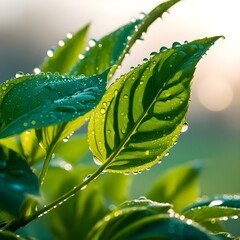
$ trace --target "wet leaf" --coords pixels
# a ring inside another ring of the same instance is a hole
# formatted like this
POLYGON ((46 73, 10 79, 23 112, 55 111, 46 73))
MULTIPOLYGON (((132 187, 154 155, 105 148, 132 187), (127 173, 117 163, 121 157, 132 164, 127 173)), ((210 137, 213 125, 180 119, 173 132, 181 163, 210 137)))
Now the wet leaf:
POLYGON ((201 58, 219 37, 214 37, 194 41, 180 46, 176 46, 166 51, 158 53, 145 63, 119 78, 116 82, 112 84, 91 116, 89 124, 89 141, 90 147, 94 155, 100 162, 108 165, 106 170, 114 172, 134 172, 143 170, 150 167, 161 159, 165 155, 178 139, 185 121, 189 103, 191 81, 196 65, 201 58))
POLYGON ((232 195, 225 195, 227 196, 222 196, 206 199, 208 200, 203 200, 195 204, 193 204, 184 209, 183 213, 185 216, 195 220, 196 222, 200 222, 212 220, 228 220, 228 218, 234 219, 238 219, 240 215, 240 196, 238 195, 230 196, 232 195))
POLYGON ((218 239, 215 238, 197 224, 191 221, 175 216, 171 216, 171 205, 167 204, 162 204, 145 199, 146 200, 137 200, 128 202, 113 211, 98 222, 89 234, 87 239, 95 240, 106 239, 121 240, 119 239, 129 240, 142 239, 146 240, 153 239, 178 239, 182 240, 191 239, 193 235, 195 239, 203 240, 218 239))
POLYGON ((159 179, 150 189, 147 195, 148 198, 159 202, 168 202, 173 204, 175 210, 177 211, 181 210, 192 202, 196 201, 199 196, 199 189, 198 178, 201 170, 201 166, 197 163, 196 164, 190 165, 181 166, 170 170, 163 175, 159 179))
POLYGON ((69 33, 67 36, 71 37, 63 41, 59 41, 60 46, 53 50, 48 50, 52 52, 51 57, 47 57, 39 69, 43 72, 58 72, 61 74, 67 73, 71 68, 77 61, 78 60, 78 56, 83 50, 87 40, 87 36, 89 27, 89 24, 83 27, 83 28, 73 35, 69 33))
MULTIPOLYGON (((27 240, 27 239, 20 236, 12 232, 3 230, 4 231, 0 230, 0 239, 3 240, 27 240)), ((28 238, 29 240, 32 238, 28 238)))
POLYGON ((0 147, 0 196, 1 194, 0 203, 0 211, 5 212, 13 216, 17 216, 20 214, 20 210, 23 203, 26 199, 32 196, 33 198, 39 197, 39 185, 37 176, 32 172, 29 166, 23 158, 19 155, 13 151, 7 149, 3 147, 0 147))
POLYGON ((80 54, 80 59, 71 70, 69 73, 75 75, 84 74, 88 76, 100 73, 106 69, 110 67, 112 68, 109 75, 109 80, 123 60, 125 56, 136 41, 142 38, 142 36, 147 30, 150 25, 166 11, 180 0, 171 0, 157 6, 154 10, 147 14, 142 18, 133 20, 130 23, 123 26, 99 40, 92 39, 89 43, 89 46, 85 52, 81 56, 80 54))
POLYGON ((63 76, 51 74, 28 75, 13 79, 6 82, 0 86, 1 95, 0 96, 0 138, 8 137, 9 136, 20 133, 28 129, 35 128, 68 122, 86 114, 97 105, 105 91, 106 77, 108 70, 100 75, 89 77, 80 77, 74 78, 67 76, 63 76))

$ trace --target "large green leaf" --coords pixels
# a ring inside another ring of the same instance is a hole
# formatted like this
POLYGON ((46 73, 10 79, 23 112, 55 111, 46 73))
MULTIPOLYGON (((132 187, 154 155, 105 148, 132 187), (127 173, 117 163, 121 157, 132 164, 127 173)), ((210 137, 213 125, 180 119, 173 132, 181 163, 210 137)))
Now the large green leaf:
POLYGON ((182 240, 191 239, 195 239, 204 240, 221 239, 211 234, 203 228, 189 219, 185 219, 184 217, 174 213, 169 204, 163 204, 144 199, 141 200, 136 200, 127 202, 114 210, 97 223, 89 234, 87 239, 96 240, 104 239, 119 240, 139 240, 137 239, 145 240, 156 239, 173 240, 178 239, 182 240))
POLYGON ((94 108, 100 100, 105 91, 106 80, 108 70, 101 74, 90 77, 80 77, 74 78, 67 76, 62 76, 49 73, 36 75, 28 75, 10 80, 0 86, 0 139, 11 135, 16 134, 28 129, 58 124, 72 120, 84 115, 94 108))
POLYGON ((177 211, 181 210, 192 202, 196 201, 199 196, 199 188, 198 179, 201 168, 199 164, 182 166, 172 169, 162 176, 159 179, 150 189, 147 195, 148 198, 159 202, 168 202, 173 204, 175 210, 177 211))
POLYGON ((0 147, 0 208, 0 212, 5 212, 13 216, 17 216, 20 214, 20 210, 23 203, 27 198, 34 197, 39 197, 39 186, 38 179, 34 173, 31 170, 29 166, 20 155, 11 150, 9 150, 3 147, 0 147))
POLYGON ((58 72, 62 74, 67 73, 73 65, 77 62, 78 58, 78 56, 83 50, 87 40, 87 35, 89 27, 89 25, 86 25, 80 30, 75 34, 73 35, 69 33, 67 36, 68 38, 64 41, 59 41, 59 45, 60 44, 58 48, 54 50, 48 50, 48 55, 50 55, 43 63, 40 68, 41 72, 58 72))
POLYGON ((91 116, 89 124, 89 141, 90 147, 95 157, 98 161, 107 165, 107 171, 124 172, 140 171, 150 167, 164 156, 178 139, 185 121, 189 103, 191 82, 196 65, 201 58, 219 37, 214 37, 194 41, 182 45, 174 43, 172 48, 157 54, 145 63, 122 76, 113 84, 112 84, 91 116))
POLYGON ((112 76, 118 66, 119 66, 130 49, 137 40, 142 38, 142 34, 145 33, 150 25, 165 12, 180 0, 170 0, 161 4, 154 9, 149 13, 139 19, 134 19, 132 22, 121 27, 115 31, 107 35, 98 41, 93 39, 89 41, 89 45, 84 53, 80 55, 80 59, 71 70, 68 74, 76 75, 83 74, 87 75, 91 75, 100 73, 106 69, 112 66, 110 77, 112 76))

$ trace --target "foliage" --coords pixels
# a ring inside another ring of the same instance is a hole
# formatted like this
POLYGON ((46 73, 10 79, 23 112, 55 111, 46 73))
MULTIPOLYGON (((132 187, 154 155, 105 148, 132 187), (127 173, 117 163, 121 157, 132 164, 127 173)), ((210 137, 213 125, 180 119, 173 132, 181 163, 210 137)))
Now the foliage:
POLYGON ((17 73, 15 77, 0 85, 0 213, 0 239, 31 239, 31 235, 40 239, 120 239, 193 239, 234 239, 222 226, 221 221, 230 218, 237 219, 240 214, 240 196, 217 196, 213 198, 199 200, 198 177, 201 170, 198 164, 180 166, 166 173, 141 198, 129 200, 129 188, 132 178, 119 173, 138 173, 149 168, 162 159, 176 142, 182 131, 187 128, 186 121, 192 80, 197 63, 220 36, 201 39, 183 43, 174 42, 171 48, 162 47, 159 52, 151 53, 150 58, 113 81, 114 74, 133 45, 142 35, 152 23, 179 0, 170 0, 159 5, 148 14, 141 14, 140 18, 136 19, 98 40, 92 39, 84 51, 89 25, 88 24, 73 35, 68 36, 65 42, 50 52, 39 69, 39 73, 31 74, 17 73), (86 123, 88 121, 88 133, 73 133, 86 123), (43 226, 46 230, 44 237, 41 230, 43 226), (94 160, 90 163, 91 156, 94 160))

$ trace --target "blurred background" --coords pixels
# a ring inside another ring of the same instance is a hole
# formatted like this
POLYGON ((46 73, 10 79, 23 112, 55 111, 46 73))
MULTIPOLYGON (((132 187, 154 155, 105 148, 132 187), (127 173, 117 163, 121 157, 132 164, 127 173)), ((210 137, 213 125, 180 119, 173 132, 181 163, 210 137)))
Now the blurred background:
MULTIPOLYGON (((201 61, 196 71, 193 85, 191 103, 188 118, 189 130, 180 137, 177 145, 170 151, 170 155, 159 165, 153 167, 150 172, 145 172, 135 178, 133 187, 135 196, 139 196, 143 190, 167 169, 172 166, 198 160, 203 163, 203 170, 200 181, 202 195, 211 196, 224 193, 229 194, 240 193, 240 59, 239 0, 220 1, 216 0, 184 0, 172 8, 169 13, 164 14, 163 19, 158 19, 149 29, 142 43, 138 43, 132 48, 131 53, 125 60, 117 75, 122 74, 139 63, 153 51, 158 51, 162 45, 169 47, 176 41, 182 43, 186 40, 190 41, 199 38, 217 35, 225 35, 225 40, 218 41, 201 61)), ((64 39, 68 32, 74 32, 87 23, 91 22, 90 38, 99 38, 129 21, 131 17, 138 17, 140 12, 148 13, 152 8, 159 4, 162 0, 90 0, 86 1, 72 0, 0 0, 0 82, 4 81, 14 76, 17 71, 29 73, 42 62, 49 48, 57 44, 59 40, 64 39)), ((239 220, 231 223, 229 227, 237 229, 240 225, 239 220)))

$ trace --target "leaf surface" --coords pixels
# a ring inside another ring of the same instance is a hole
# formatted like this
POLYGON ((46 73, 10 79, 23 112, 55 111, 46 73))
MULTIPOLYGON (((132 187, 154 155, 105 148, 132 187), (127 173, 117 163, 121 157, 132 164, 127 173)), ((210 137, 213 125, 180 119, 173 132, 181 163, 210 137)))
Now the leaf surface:
POLYGON ((94 155, 100 162, 108 164, 107 170, 117 172, 129 172, 140 171, 150 167, 161 159, 165 155, 178 139, 185 121, 189 103, 191 82, 197 63, 210 47, 220 37, 214 37, 194 41, 190 43, 174 45, 174 47, 163 52, 158 53, 145 63, 122 76, 114 83, 110 87, 93 113, 89 123, 89 143, 94 155))
POLYGON ((68 76, 63 76, 51 74, 28 75, 13 79, 1 85, 0 106, 0 138, 7 137, 24 131, 24 130, 57 124, 70 121, 84 115, 94 108, 100 100, 105 91, 106 77, 108 70, 100 75, 89 77, 84 77, 72 78, 68 76))

